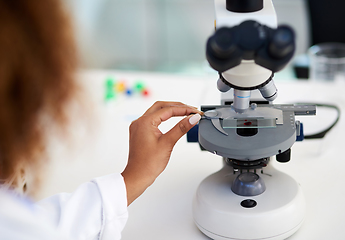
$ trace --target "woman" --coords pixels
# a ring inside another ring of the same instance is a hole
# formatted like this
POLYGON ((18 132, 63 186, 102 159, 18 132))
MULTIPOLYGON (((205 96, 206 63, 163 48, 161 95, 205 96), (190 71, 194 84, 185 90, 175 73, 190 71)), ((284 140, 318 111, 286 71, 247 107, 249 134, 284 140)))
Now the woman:
POLYGON ((28 198, 15 195, 13 190, 5 190, 9 187, 26 191, 29 196, 38 186, 41 169, 45 165, 46 129, 53 124, 63 130, 67 124, 68 117, 64 108, 75 96, 78 88, 72 77, 77 66, 76 53, 69 20, 58 0, 31 1, 23 0, 0 0, 0 177, 1 181, 0 198, 0 239, 120 239, 122 230, 127 218, 127 207, 150 186, 166 167, 175 143, 192 127, 199 121, 201 112, 194 108, 177 102, 157 102, 130 126, 130 146, 127 166, 121 174, 113 174, 95 179, 82 185, 73 194, 59 194, 35 203, 30 202, 28 198), (165 134, 161 133, 157 126, 174 116, 187 116, 165 134), (30 181, 31 185, 27 186, 25 179, 29 176, 34 176, 34 181, 30 181))

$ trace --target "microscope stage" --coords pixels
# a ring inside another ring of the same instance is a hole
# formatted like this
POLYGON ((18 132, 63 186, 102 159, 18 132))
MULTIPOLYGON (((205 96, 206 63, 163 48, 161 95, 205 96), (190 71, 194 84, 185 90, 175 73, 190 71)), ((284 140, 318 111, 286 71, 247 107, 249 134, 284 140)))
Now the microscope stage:
POLYGON ((310 115, 315 114, 315 106, 301 105, 302 106, 286 105, 271 105, 267 104, 262 106, 258 106, 254 109, 249 109, 246 113, 240 114, 235 113, 231 106, 215 106, 214 110, 205 111, 205 115, 199 124, 199 143, 206 150, 226 158, 249 161, 274 156, 286 151, 295 143, 297 134, 299 130, 296 126, 295 115, 310 115))

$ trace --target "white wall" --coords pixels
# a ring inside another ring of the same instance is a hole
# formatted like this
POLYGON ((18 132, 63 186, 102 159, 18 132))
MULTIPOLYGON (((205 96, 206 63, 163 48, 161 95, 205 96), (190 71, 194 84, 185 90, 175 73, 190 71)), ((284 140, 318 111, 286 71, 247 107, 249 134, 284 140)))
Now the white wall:
MULTIPOLYGON (((80 0, 65 0, 74 18, 77 38, 84 68, 103 68, 160 71, 188 71, 202 68, 205 64, 205 43, 208 37, 213 32, 214 20, 213 0, 80 0)), ((302 54, 307 49, 309 41, 307 17, 303 0, 274 0, 279 22, 291 24, 296 30, 298 39, 297 52, 302 54)))

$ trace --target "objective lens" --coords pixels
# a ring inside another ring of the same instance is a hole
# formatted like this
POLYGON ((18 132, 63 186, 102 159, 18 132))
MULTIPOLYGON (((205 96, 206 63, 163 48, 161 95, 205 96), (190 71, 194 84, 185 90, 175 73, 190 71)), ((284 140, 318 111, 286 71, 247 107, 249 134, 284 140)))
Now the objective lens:
POLYGON ((242 113, 246 111, 249 107, 249 105, 251 93, 250 91, 245 91, 234 89, 234 99, 233 106, 235 111, 239 113, 242 113))
POLYGON ((223 82, 223 81, 220 77, 217 82, 217 87, 220 92, 226 92, 230 90, 230 86, 229 86, 223 82))
POLYGON ((277 95, 277 89, 272 79, 270 82, 263 87, 259 89, 259 90, 264 98, 269 101, 272 101, 276 99, 277 95))

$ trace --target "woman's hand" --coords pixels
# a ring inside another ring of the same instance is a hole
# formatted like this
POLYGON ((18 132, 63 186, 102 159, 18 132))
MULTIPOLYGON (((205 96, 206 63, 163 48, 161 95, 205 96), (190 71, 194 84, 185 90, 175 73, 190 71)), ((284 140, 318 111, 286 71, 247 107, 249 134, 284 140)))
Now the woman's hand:
POLYGON ((129 154, 128 163, 125 169, 122 173, 126 185, 128 204, 129 205, 146 190, 165 169, 169 161, 175 143, 186 133, 200 120, 202 112, 193 107, 177 102, 157 102, 147 110, 142 117, 132 122, 130 126, 129 147, 129 154), (187 116, 166 133, 164 134, 159 130, 158 126, 163 122, 175 116, 187 116))

